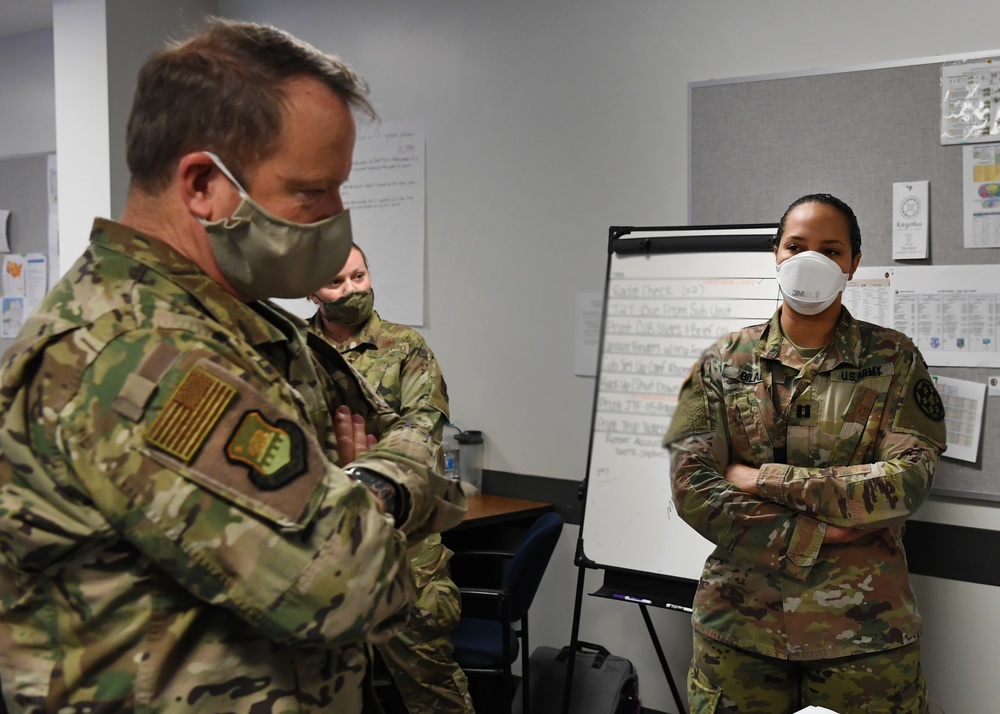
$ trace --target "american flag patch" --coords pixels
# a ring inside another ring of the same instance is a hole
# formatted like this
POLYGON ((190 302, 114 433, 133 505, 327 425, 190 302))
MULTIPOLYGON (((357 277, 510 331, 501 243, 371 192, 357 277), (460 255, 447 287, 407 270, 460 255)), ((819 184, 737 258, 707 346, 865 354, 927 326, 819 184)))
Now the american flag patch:
POLYGON ((188 464, 192 460, 236 393, 236 388, 201 368, 194 367, 184 378, 171 395, 146 434, 146 442, 188 464))

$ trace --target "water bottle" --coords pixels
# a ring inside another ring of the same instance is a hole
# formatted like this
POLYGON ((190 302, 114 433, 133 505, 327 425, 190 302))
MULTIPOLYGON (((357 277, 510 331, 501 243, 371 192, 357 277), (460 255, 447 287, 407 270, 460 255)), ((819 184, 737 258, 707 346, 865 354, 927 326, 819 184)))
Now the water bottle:
POLYGON ((444 475, 448 478, 459 480, 459 462, 460 458, 459 445, 456 437, 461 431, 454 424, 447 422, 444 427, 442 439, 442 448, 444 459, 444 475))
POLYGON ((476 492, 481 492, 482 486, 483 436, 480 430, 465 430, 454 436, 459 445, 460 461, 459 475, 462 482, 469 485, 476 492))

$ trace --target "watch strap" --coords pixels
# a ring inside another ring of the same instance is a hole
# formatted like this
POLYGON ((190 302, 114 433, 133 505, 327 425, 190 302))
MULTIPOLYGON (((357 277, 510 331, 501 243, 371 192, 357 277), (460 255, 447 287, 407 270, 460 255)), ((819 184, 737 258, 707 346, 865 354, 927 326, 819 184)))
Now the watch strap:
POLYGON ((387 513, 393 516, 397 528, 405 521, 409 510, 406 504, 405 490, 387 478, 376 472, 363 467, 349 467, 343 471, 352 478, 363 483, 373 491, 381 500, 387 513))

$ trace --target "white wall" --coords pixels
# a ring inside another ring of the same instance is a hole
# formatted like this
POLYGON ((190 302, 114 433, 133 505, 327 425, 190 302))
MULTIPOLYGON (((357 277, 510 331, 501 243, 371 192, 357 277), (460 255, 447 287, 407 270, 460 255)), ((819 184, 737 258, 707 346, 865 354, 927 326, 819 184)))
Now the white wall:
MULTIPOLYGON (((836 3, 795 0, 510 0, 494 3, 459 0, 304 0, 280 4, 267 0, 220 0, 221 14, 272 22, 352 62, 370 81, 375 101, 385 119, 423 119, 427 132, 428 338, 447 374, 455 418, 462 427, 483 429, 487 439, 485 468, 573 480, 584 477, 594 383, 572 375, 574 293, 603 290, 608 226, 618 224, 685 224, 687 216, 687 84, 693 81, 859 65, 997 49, 995 7, 984 0, 970 0, 956 9, 928 0, 842 0, 836 3), (952 21, 944 12, 962 12, 952 21)), ((915 581, 927 621, 924 661, 933 696, 949 714, 991 712, 1000 696, 1000 682, 982 670, 1000 654, 997 588, 918 577, 915 581)), ((638 611, 630 606, 586 597, 581 634, 633 659, 639 668, 644 705, 663 711, 675 710, 638 611)), ((568 526, 533 611, 534 644, 562 645, 569 637, 576 571, 571 564, 578 529, 568 526)), ((997 506, 937 498, 921 516, 942 522, 1000 529, 997 506)), ((657 610, 652 614, 681 687, 690 648, 686 616, 657 610)), ((13 39, 0 41, 0 69, 12 47, 13 39)), ((590 573, 585 591, 594 591, 600 578, 590 573)))
POLYGON ((0 158, 4 158, 54 152, 56 147, 53 39, 51 30, 41 30, 0 39, 0 158))

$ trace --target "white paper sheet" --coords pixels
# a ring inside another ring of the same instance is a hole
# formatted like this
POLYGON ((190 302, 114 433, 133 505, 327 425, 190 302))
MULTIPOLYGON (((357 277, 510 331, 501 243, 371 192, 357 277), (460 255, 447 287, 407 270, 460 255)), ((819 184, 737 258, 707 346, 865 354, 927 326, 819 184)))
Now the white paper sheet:
POLYGON ((2 267, 2 277, 0 281, 2 285, 2 294, 6 297, 26 297, 25 256, 20 254, 8 254, 3 256, 2 267))
POLYGON ((1000 89, 1000 67, 991 61, 967 62, 943 66, 941 73, 941 143, 945 145, 996 140, 1000 131, 1000 114, 995 99, 1000 89))
POLYGON ((350 208, 355 241, 366 252, 376 297, 375 309, 387 320, 413 326, 424 325, 425 183, 425 133, 422 125, 415 122, 384 122, 376 127, 361 127, 355 148, 351 178, 343 188, 344 204, 350 208))
POLYGON ((8 254, 3 256, 0 282, 3 291, 2 320, 0 327, 0 338, 15 338, 21 328, 26 317, 31 314, 46 293, 48 276, 46 255, 40 253, 8 254))
POLYGON ((849 282, 842 296, 842 303, 856 319, 876 324, 885 327, 892 327, 891 293, 891 283, 892 267, 877 267, 859 268, 849 282))
POLYGON ((929 217, 929 181, 924 180, 893 183, 892 235, 894 260, 923 259, 927 257, 928 251, 929 217))
POLYGON ((0 299, 0 338, 10 339, 16 337, 23 325, 25 314, 24 298, 20 297, 4 297, 0 299))
POLYGON ((963 146, 963 180, 962 184, 963 208, 963 244, 965 248, 991 248, 1000 247, 1000 144, 984 144, 963 146))
POLYGON ((983 418, 986 389, 986 384, 936 375, 931 375, 945 406, 945 419, 947 430, 947 448, 945 456, 975 463, 978 454, 983 418))
POLYGON ((1000 319, 1000 265, 952 265, 948 266, 915 266, 895 269, 892 274, 893 328, 911 337, 930 366, 1000 367, 1000 352, 997 345, 1000 319))

